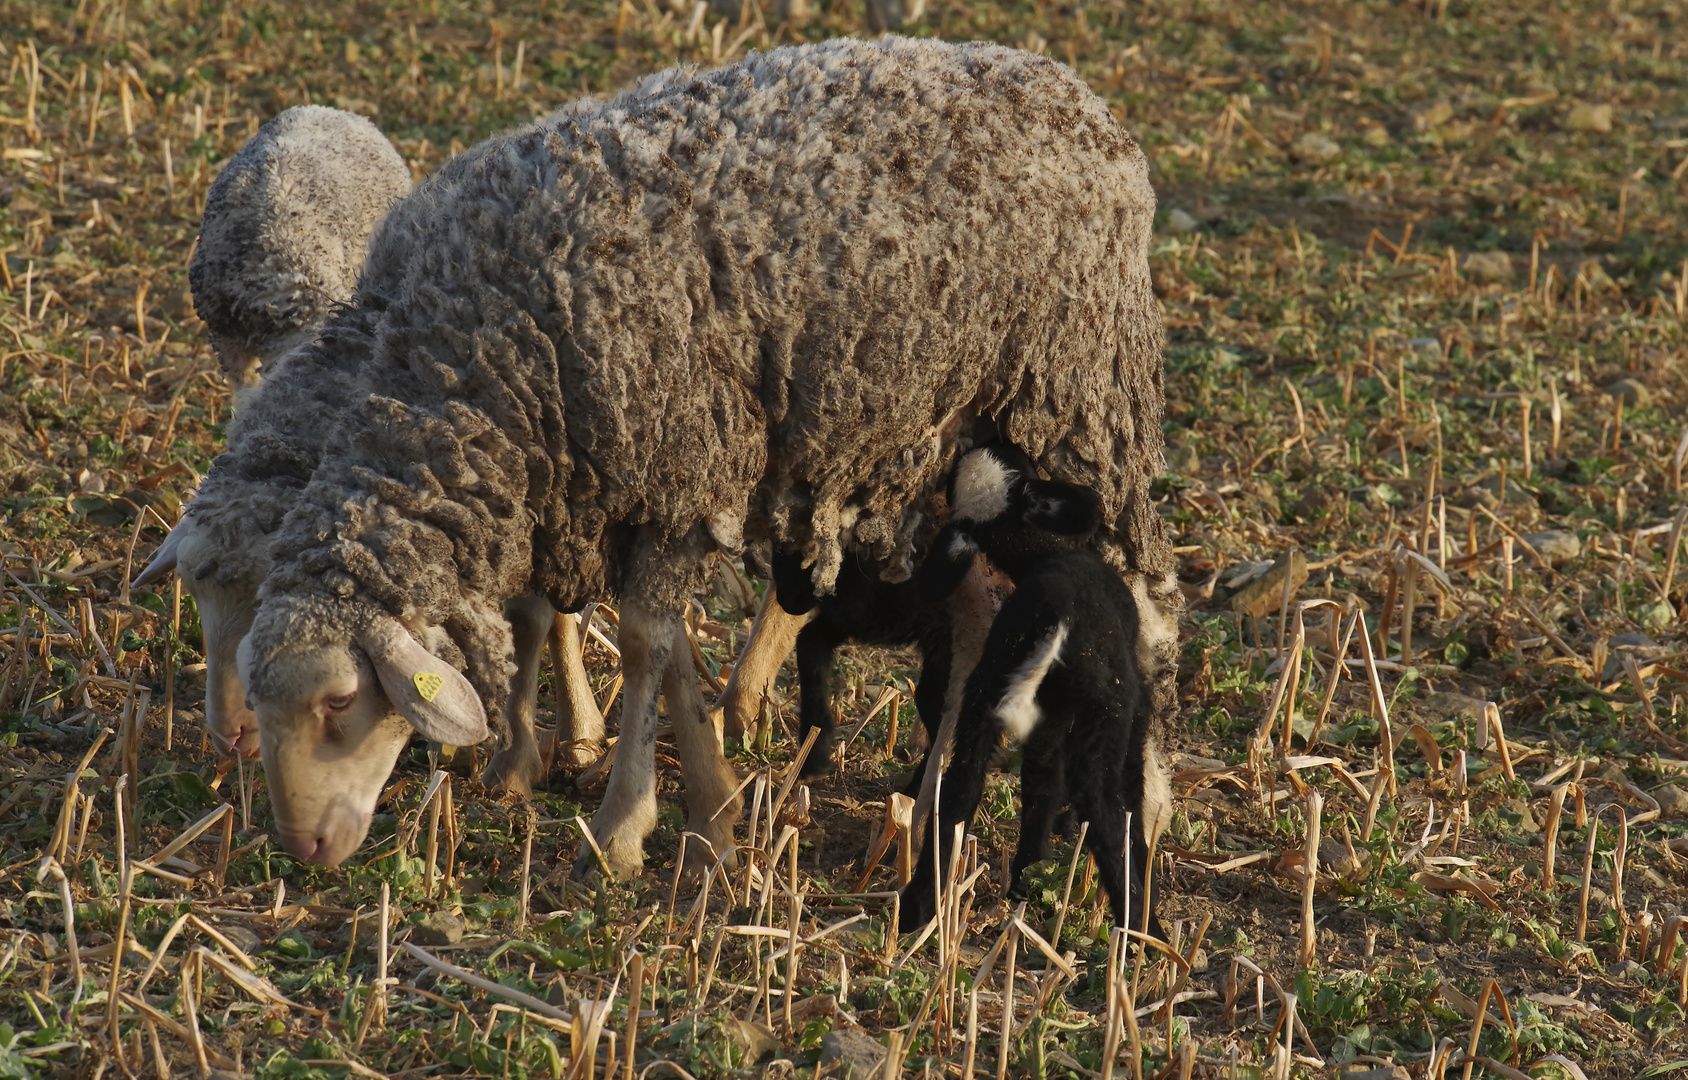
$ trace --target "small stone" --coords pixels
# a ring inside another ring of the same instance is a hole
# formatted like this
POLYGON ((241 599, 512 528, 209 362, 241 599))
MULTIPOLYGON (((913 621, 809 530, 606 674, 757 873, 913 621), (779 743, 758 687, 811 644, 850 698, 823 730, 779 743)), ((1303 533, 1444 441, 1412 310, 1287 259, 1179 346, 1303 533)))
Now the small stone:
POLYGON ((1442 360, 1443 354, 1442 346, 1438 338, 1425 336, 1412 339, 1407 342, 1407 346, 1419 363, 1428 364, 1437 364, 1442 360))
POLYGON ((1395 1065, 1376 1066, 1369 1064, 1350 1064, 1337 1074, 1340 1080, 1410 1080, 1410 1074, 1403 1066, 1395 1065))
POLYGON ((411 932, 411 939, 418 945, 435 947, 458 944, 462 939, 465 931, 465 925, 462 919, 447 912, 435 912, 426 917, 414 926, 411 932))
POLYGON ((1446 720, 1461 716, 1467 716, 1475 720, 1483 715, 1484 700, 1467 695, 1453 692, 1436 692, 1412 704, 1421 711, 1446 720))
POLYGON ((1508 814, 1518 816, 1519 820, 1514 827, 1518 832, 1534 834, 1541 831, 1541 827, 1528 803, 1520 798, 1515 798, 1505 802, 1502 807, 1508 814))
POLYGON ((780 1041, 770 1030, 758 1024, 734 1017, 728 1019, 728 1029, 732 1037, 744 1052, 744 1062, 755 1063, 771 1057, 781 1049, 780 1041))
POLYGON ((262 938, 248 927, 237 925, 221 925, 217 929, 237 947, 250 956, 261 951, 265 945, 262 938))
POLYGON ((1381 147, 1389 145, 1391 139, 1388 129, 1379 125, 1368 128, 1363 137, 1364 142, 1373 147, 1381 147))
POLYGON ((1504 252, 1496 251, 1472 252, 1466 258, 1463 265, 1463 271, 1471 280, 1483 284, 1493 284, 1511 282, 1514 272, 1511 258, 1504 252))
POLYGON ((1576 131, 1586 131, 1605 134, 1611 132, 1613 128, 1614 111, 1612 105, 1581 102, 1575 102, 1564 118, 1563 124, 1566 129, 1576 131))
POLYGON ((1176 770, 1202 770, 1218 772, 1228 768, 1227 764, 1220 760, 1180 752, 1173 755, 1173 765, 1176 770))
POLYGON ((1626 407, 1641 407, 1647 405, 1652 397, 1650 390, 1640 381, 1630 378, 1625 378, 1613 382, 1605 388, 1605 394, 1609 397, 1620 399, 1626 407))
POLYGON ((1588 906, 1591 913, 1597 910, 1604 909, 1610 906, 1611 900, 1610 894, 1598 886, 1591 885, 1588 891, 1588 906))
POLYGON ((1445 123, 1453 117, 1453 108, 1448 101, 1440 100, 1411 112, 1413 128, 1418 131, 1428 131, 1445 123))
MULTIPOLYGON (((366 950, 375 947, 379 937, 379 912, 362 914, 355 922, 355 948, 366 950)), ((334 933, 334 940, 338 946, 343 948, 353 944, 354 924, 351 920, 334 933)))
POLYGON ((1209 969, 1209 959, 1206 949, 1198 949, 1191 961, 1190 969, 1192 973, 1197 974, 1206 973, 1209 969))
POLYGON ((1663 816, 1672 818, 1688 816, 1688 792, 1680 786, 1672 784, 1655 789, 1650 793, 1659 805, 1663 816))
POLYGON ((1607 969, 1609 974, 1620 981, 1633 982, 1639 982, 1645 977, 1647 970, 1644 966, 1632 960, 1625 959, 1614 963, 1607 969))
POLYGON ((1184 446, 1169 447, 1166 453, 1166 468, 1169 473, 1187 477, 1198 475, 1201 468, 1201 458, 1199 453, 1193 446, 1183 445, 1184 446))
POLYGON ((1620 677, 1624 672, 1624 656, 1633 656, 1639 665, 1668 655, 1671 651, 1644 634, 1630 632, 1612 636, 1608 641, 1608 654, 1601 677, 1604 684, 1620 677))
POLYGON ((1597 775, 1597 779, 1610 784, 1621 785, 1629 785, 1631 781, 1625 770, 1615 761, 1608 760, 1602 767, 1597 775))
MULTIPOLYGON (((1563 530, 1550 530, 1530 534, 1523 536, 1524 541, 1537 551, 1551 566, 1559 567, 1577 558, 1581 552, 1581 541, 1575 533, 1563 530)), ((1531 562, 1527 553, 1517 552, 1515 556, 1531 562)))
POLYGON ((1198 227, 1198 222, 1192 215, 1180 208, 1175 208, 1169 212, 1168 219, 1169 228, 1175 233, 1185 233, 1193 231, 1198 227))
POLYGON ((878 1072, 888 1052, 884 1046, 861 1030, 849 1028, 836 1028, 823 1036, 821 1062, 822 1070, 845 1080, 867 1080, 878 1072), (827 1068, 836 1065, 836 1069, 827 1068))
POLYGON ((1331 161, 1341 153, 1341 147, 1329 137, 1317 132, 1306 132, 1293 143, 1292 152, 1296 159, 1305 163, 1322 164, 1331 161))
POLYGON ((1277 612, 1284 596, 1286 577, 1289 583, 1289 592, 1292 603, 1296 592, 1308 581, 1309 574, 1304 554, 1297 547, 1286 557, 1280 557, 1265 574, 1248 585, 1233 597, 1231 603, 1234 610, 1242 614, 1258 617, 1277 612))
POLYGON ((1676 617, 1675 609, 1667 602, 1656 599, 1642 606, 1636 613, 1637 622, 1652 629, 1661 630, 1670 626, 1676 617))
POLYGON ((1348 880, 1364 873, 1370 863, 1370 853, 1363 849, 1355 849, 1352 856, 1344 843, 1336 840, 1324 840, 1319 847, 1319 867, 1321 873, 1348 880))

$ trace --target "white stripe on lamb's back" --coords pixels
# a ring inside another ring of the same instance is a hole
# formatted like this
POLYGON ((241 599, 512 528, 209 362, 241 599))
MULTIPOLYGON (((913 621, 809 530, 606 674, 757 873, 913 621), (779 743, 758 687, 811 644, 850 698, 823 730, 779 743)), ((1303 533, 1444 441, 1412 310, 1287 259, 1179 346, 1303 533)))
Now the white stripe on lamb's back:
POLYGON ((1067 623, 1062 622, 1035 648, 1015 673, 1007 690, 996 708, 996 714, 1003 723, 1007 734, 1013 741, 1023 741, 1042 719, 1042 713, 1036 702, 1037 692, 1050 667, 1058 660, 1068 633, 1067 623))

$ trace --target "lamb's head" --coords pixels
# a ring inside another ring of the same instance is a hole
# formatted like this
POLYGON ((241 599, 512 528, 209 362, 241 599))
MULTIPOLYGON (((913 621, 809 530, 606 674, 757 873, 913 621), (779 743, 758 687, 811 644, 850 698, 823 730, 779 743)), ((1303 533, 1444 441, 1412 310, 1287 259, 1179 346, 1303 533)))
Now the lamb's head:
POLYGON ((359 115, 319 106, 301 106, 283 112, 252 137, 221 171, 208 192, 200 235, 189 273, 196 311, 205 322, 224 371, 237 391, 249 389, 269 373, 261 372, 289 350, 313 338, 333 306, 350 300, 364 263, 368 237, 391 206, 410 191, 411 175, 403 159, 374 125, 359 115))
POLYGON ((1040 478, 1032 460, 1016 447, 1005 443, 992 443, 968 452, 956 466, 949 488, 950 524, 936 537, 921 572, 923 593, 933 602, 944 600, 958 587, 980 551, 1012 579, 1028 559, 1056 547, 1069 547, 1089 539, 1100 525, 1100 511, 1096 494, 1082 486, 1040 478))
MULTIPOLYGON (((412 731, 448 745, 473 745, 488 736, 486 714, 472 686, 452 665, 430 653, 398 619, 330 601, 288 598, 265 603, 240 648, 240 666, 258 722, 265 773, 281 843, 295 858, 335 866, 362 844, 381 791, 412 731)), ((423 631, 424 636, 442 639, 441 631, 423 631)))

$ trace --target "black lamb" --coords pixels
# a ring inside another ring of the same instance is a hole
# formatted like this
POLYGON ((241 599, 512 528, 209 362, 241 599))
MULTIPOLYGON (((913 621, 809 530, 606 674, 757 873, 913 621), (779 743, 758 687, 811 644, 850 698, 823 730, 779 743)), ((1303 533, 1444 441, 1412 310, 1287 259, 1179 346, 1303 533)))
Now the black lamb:
MULTIPOLYGON (((966 682, 950 764, 943 775, 935 833, 947 845, 957 822, 970 823, 982 798, 987 771, 1005 735, 1022 746, 1022 820, 1019 846, 1012 865, 1013 890, 1027 867, 1046 857, 1055 816, 1069 800, 1078 819, 1088 821, 1087 846, 1110 898, 1115 924, 1136 929, 1142 924, 1141 892, 1150 848, 1170 813, 1170 791, 1142 658, 1165 629, 1101 557, 1083 546, 1099 524, 1096 496, 1084 487, 1039 479, 1030 458, 1000 443, 965 456, 955 473, 952 522, 936 539, 920 576, 927 601, 940 601, 958 586, 980 551, 1016 586, 993 623, 981 659, 966 682), (1133 821, 1126 867, 1126 812, 1133 821)), ((931 833, 900 908, 903 931, 925 925, 934 915, 933 875, 937 870, 931 833)), ((1151 909, 1148 931, 1165 938, 1151 909)))

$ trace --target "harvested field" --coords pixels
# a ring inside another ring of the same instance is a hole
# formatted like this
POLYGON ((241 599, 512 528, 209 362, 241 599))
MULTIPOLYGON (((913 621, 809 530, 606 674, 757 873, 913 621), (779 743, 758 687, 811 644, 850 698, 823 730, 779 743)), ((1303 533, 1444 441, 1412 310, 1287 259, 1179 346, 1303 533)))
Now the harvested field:
MULTIPOLYGON (((366 846, 337 871, 297 863, 272 844, 261 769, 221 767, 200 731, 205 660, 197 614, 173 587, 127 587, 220 447, 232 400, 192 306, 186 273, 208 184, 246 138, 281 109, 311 101, 370 115, 421 177, 490 133, 679 61, 711 65, 781 42, 868 33, 860 0, 809 0, 806 22, 778 22, 771 1, 729 18, 686 0, 337 3, 0 0, 0 701, 0 1076, 837 1076, 894 1046, 906 1075, 1053 1077, 1634 1077, 1688 1074, 1688 635, 1684 635, 1688 371, 1688 10, 1677 0, 1329 5, 928 0, 904 32, 1017 44, 1075 65, 1145 148, 1161 203, 1152 265, 1167 324, 1168 466, 1155 494, 1184 566, 1175 819, 1158 855, 1160 911, 1181 956, 1119 950, 1071 837, 1034 871, 1025 903, 1004 896, 1001 869, 1016 837, 1014 758, 991 781, 953 916, 930 938, 888 936, 895 853, 863 881, 865 858, 910 768, 912 653, 845 649, 839 682, 845 768, 805 788, 788 785, 796 694, 735 754, 758 814, 738 834, 776 867, 676 889, 679 767, 659 746, 665 809, 641 880, 580 885, 567 876, 604 782, 600 770, 558 764, 532 803, 489 799, 468 760, 436 766, 420 742, 401 761, 366 846)), ((693 627, 712 681, 742 648, 761 584, 722 564, 693 627)), ((614 613, 601 610, 585 654, 601 702, 615 694, 614 613)))

